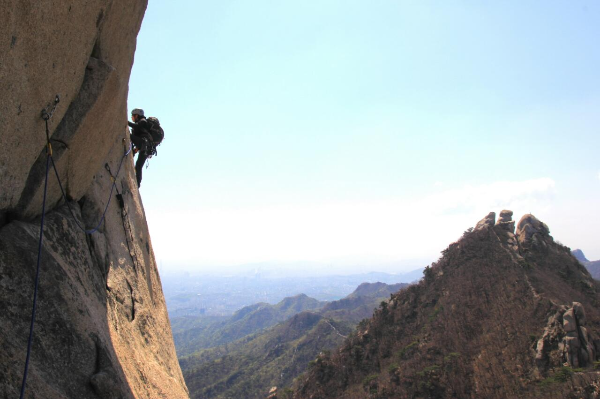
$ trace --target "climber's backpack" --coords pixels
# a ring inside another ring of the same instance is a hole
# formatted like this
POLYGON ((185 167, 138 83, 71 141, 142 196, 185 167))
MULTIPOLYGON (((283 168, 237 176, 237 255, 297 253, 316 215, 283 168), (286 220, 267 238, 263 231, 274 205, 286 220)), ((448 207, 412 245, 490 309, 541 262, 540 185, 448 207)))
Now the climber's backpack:
POLYGON ((149 125, 149 132, 151 135, 155 146, 157 146, 163 141, 164 137, 164 131, 160 125, 160 124, 159 120, 155 117, 149 117, 148 116, 147 121, 149 125))

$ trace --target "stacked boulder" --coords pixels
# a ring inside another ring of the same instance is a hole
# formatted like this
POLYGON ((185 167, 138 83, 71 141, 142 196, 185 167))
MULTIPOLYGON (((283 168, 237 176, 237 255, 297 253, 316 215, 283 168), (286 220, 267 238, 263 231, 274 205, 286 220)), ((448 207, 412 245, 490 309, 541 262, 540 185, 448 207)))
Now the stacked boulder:
POLYGON ((566 334, 560 346, 563 349, 564 357, 569 366, 576 368, 589 366, 596 358, 596 350, 592 336, 585 327, 586 323, 584 307, 579 302, 573 302, 573 306, 563 314, 563 328, 566 334))
POLYGON ((551 363, 559 363, 574 368, 584 368, 593 365, 600 350, 600 340, 591 333, 586 327, 586 320, 584 308, 582 304, 578 302, 573 302, 571 307, 561 306, 557 313, 549 319, 547 327, 545 329, 543 337, 537 342, 536 355, 535 359, 539 367, 543 367, 551 363))
POLYGON ((518 223, 516 235, 520 246, 527 249, 532 248, 539 250, 547 249, 547 245, 544 239, 551 239, 549 229, 547 225, 539 220, 534 216, 530 214, 525 214, 518 223))
POLYGON ((487 227, 493 227, 495 223, 495 212, 490 212, 489 214, 477 223, 474 229, 475 230, 481 230, 486 228, 487 227))
POLYGON ((506 239, 505 243, 518 257, 519 250, 519 246, 515 234, 515 223, 512 219, 513 211, 509 210, 501 210, 498 220, 495 225, 495 228, 497 231, 504 232, 506 239))

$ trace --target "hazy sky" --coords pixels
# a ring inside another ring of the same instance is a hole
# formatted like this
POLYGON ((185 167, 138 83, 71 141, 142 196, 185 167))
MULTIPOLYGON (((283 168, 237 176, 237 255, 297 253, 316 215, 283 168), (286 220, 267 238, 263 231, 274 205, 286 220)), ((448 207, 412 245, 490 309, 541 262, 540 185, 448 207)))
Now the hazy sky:
POLYGON ((401 271, 434 262, 442 249, 491 211, 514 210, 516 220, 529 211, 548 224, 555 239, 573 248, 581 248, 590 260, 600 259, 598 236, 600 228, 600 162, 597 155, 600 142, 600 3, 595 1, 333 1, 150 1, 140 33, 130 87, 129 108, 140 107, 161 120, 167 137, 145 172, 141 190, 156 256, 166 269, 189 265, 204 269, 261 261, 319 261, 335 266, 364 265, 364 270, 381 269, 379 262, 399 262, 385 271, 401 271))

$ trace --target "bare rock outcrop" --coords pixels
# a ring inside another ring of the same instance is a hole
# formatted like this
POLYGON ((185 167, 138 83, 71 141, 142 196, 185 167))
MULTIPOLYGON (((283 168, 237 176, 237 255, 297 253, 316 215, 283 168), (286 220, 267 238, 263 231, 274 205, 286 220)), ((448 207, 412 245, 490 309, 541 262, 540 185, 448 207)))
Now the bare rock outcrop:
POLYGON ((498 220, 495 225, 494 228, 498 233, 501 240, 512 252, 516 258, 520 258, 519 249, 519 245, 517 239, 515 235, 515 223, 512 219, 513 212, 509 210, 501 210, 498 220))
POLYGON ((48 182, 48 196, 43 237, 37 311, 26 394, 30 398, 188 398, 188 393, 176 356, 169 321, 145 216, 130 156, 125 158, 116 180, 116 190, 122 197, 122 208, 111 192, 112 180, 107 167, 115 174, 128 144, 126 100, 137 35, 146 7, 146 0, 127 0, 53 1, 41 3, 30 1, 0 0, 2 12, 0 27, 0 142, 0 310, 0 398, 18 397, 25 361, 38 249, 46 162, 45 122, 40 116, 41 110, 52 105, 57 94, 61 99, 49 122, 49 132, 55 163, 68 198, 66 203, 52 170, 48 182), (96 233, 87 235, 79 227, 96 227, 106 208, 106 217, 96 233))
POLYGON ((512 220, 513 212, 509 210, 502 210, 500 213, 498 220, 495 225, 498 226, 503 229, 512 233, 514 233, 515 229, 515 222, 512 220))
POLYGON ((542 249, 547 247, 546 240, 544 239, 551 239, 549 229, 547 225, 539 220, 531 214, 525 214, 520 220, 517 226, 516 236, 519 243, 523 248, 529 248, 542 249))
POLYGON ((277 387, 273 387, 269 390, 268 394, 267 399, 276 399, 278 398, 277 391, 278 391, 277 387))
POLYGON ((495 219, 496 215, 495 212, 490 212, 490 213, 476 224, 475 229, 475 230, 479 230, 483 229, 487 227, 493 227, 495 224, 495 219))
POLYGON ((592 366, 597 357, 600 349, 600 340, 592 332, 586 328, 585 310, 582 304, 577 302, 573 302, 571 307, 561 306, 554 315, 549 318, 548 323, 541 338, 537 341, 535 360, 539 367, 547 367, 548 364, 564 364, 574 368, 583 368, 592 366))

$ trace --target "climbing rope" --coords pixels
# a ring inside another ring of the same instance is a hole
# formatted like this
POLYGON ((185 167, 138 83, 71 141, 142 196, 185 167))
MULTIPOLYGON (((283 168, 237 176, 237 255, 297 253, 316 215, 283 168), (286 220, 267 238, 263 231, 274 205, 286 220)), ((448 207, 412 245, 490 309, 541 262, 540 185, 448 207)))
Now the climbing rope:
POLYGON ((45 210, 47 194, 47 189, 49 166, 52 155, 52 149, 49 137, 49 133, 48 122, 55 110, 57 105, 60 100, 58 94, 55 99, 55 106, 49 114, 45 108, 42 112, 42 117, 45 121, 46 137, 47 141, 46 154, 46 166, 44 188, 41 218, 37 260, 35 279, 31 321, 27 349, 26 359, 20 395, 20 399, 24 398, 29 363, 33 338, 33 333, 35 321, 38 289, 41 260, 43 237, 43 232, 45 216, 45 210))
POLYGON ((87 234, 91 234, 97 231, 100 227, 105 218, 106 214, 112 198, 112 194, 116 185, 116 177, 119 173, 121 169, 124 159, 128 156, 132 148, 131 143, 129 147, 126 151, 125 149, 123 155, 121 158, 117 172, 115 176, 113 176, 109 169, 110 174, 112 182, 110 193, 108 200, 101 218, 96 227, 92 229, 88 230, 83 227, 78 221, 74 213, 68 200, 62 185, 56 166, 52 157, 50 157, 52 164, 62 195, 75 222, 78 227, 87 234))
POLYGON ((108 165, 105 165, 110 175, 112 182, 110 194, 102 216, 98 224, 94 229, 88 230, 82 227, 75 216, 64 190, 54 161, 50 138, 48 122, 52 117, 60 100, 59 95, 56 95, 53 108, 50 111, 46 108, 42 110, 42 118, 45 122, 46 143, 46 166, 42 208, 36 270, 34 286, 32 313, 25 365, 20 395, 20 399, 24 398, 26 384, 32 344, 36 312, 37 299, 42 250, 43 236, 43 232, 45 216, 49 168, 51 163, 55 173, 62 195, 75 222, 78 227, 87 234, 91 234, 97 231, 100 227, 105 218, 116 184, 116 179, 121 169, 124 159, 128 156, 132 149, 131 143, 128 149, 125 147, 123 156, 122 156, 115 176, 113 176, 108 165))
MULTIPOLYGON (((42 119, 43 119, 47 122, 51 119, 60 101, 60 96, 57 94, 54 101, 54 105, 52 109, 48 112, 48 107, 43 109, 42 112, 42 119)), ((47 126, 46 127, 46 132, 47 140, 49 143, 49 134, 47 126)))

